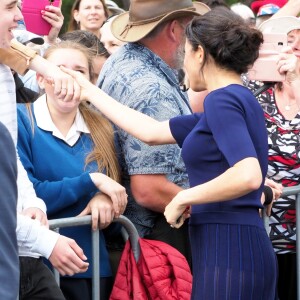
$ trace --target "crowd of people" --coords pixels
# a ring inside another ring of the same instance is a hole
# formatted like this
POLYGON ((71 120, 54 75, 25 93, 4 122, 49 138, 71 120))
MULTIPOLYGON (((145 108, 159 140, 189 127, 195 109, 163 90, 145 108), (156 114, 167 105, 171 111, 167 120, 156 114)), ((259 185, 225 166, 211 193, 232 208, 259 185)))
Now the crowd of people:
MULTIPOLYGON (((125 11, 112 1, 100 0, 76 0, 73 4, 67 33, 60 32, 65 21, 60 7, 49 5, 41 13, 41 17, 52 26, 47 36, 40 36, 26 30, 22 14, 22 0, 2 0, 0 6, 0 179, 1 194, 0 231, 0 299, 62 299, 73 300, 92 299, 92 254, 90 226, 64 228, 59 233, 49 230, 48 219, 92 215, 92 229, 100 229, 100 255, 99 268, 100 300, 109 300, 125 242, 119 225, 112 222, 122 214, 134 224, 141 239, 159 241, 155 247, 166 244, 174 249, 173 255, 154 269, 165 273, 163 264, 174 264, 174 270, 181 266, 193 276, 192 286, 185 286, 187 278, 166 272, 161 278, 170 277, 161 284, 172 286, 172 292, 163 298, 188 300, 231 299, 295 300, 297 296, 295 195, 281 197, 283 187, 299 185, 300 75, 300 0, 259 0, 230 6, 222 0, 191 1, 187 0, 131 0, 129 10, 125 11), (287 43, 273 61, 284 80, 278 82, 270 79, 268 83, 249 78, 247 73, 259 56, 265 33, 282 34, 287 37, 287 43), (261 212, 265 208, 270 223, 266 229, 261 212), (60 272, 60 286, 56 282, 52 272, 53 267, 60 272), (181 297, 172 295, 175 281, 181 297)), ((139 280, 145 300, 156 293, 139 280)), ((134 299, 131 289, 121 293, 119 299, 134 299)), ((114 288, 113 299, 118 299, 119 290, 114 288)), ((145 268, 138 264, 139 273, 145 268)))

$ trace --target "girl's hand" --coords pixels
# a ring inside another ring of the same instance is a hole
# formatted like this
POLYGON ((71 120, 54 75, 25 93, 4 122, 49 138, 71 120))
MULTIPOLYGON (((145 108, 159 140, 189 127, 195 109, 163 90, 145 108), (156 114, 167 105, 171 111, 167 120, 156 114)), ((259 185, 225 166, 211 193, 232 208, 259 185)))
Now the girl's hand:
POLYGON ((176 228, 180 228, 183 224, 186 219, 190 217, 190 209, 189 205, 188 207, 184 204, 182 204, 184 199, 185 199, 184 195, 184 191, 180 191, 172 200, 166 207, 165 210, 164 214, 167 221, 171 226, 172 227, 176 228))
POLYGON ((110 198, 106 195, 101 193, 97 193, 90 201, 86 207, 78 216, 91 215, 92 217, 92 229, 96 231, 97 228, 102 229, 106 228, 113 220, 115 214, 114 211, 113 204, 110 198))
POLYGON ((109 196, 113 204, 114 209, 115 213, 115 216, 118 217, 124 212, 127 204, 127 196, 125 188, 121 185, 112 179, 105 175, 101 173, 91 173, 90 176, 93 182, 101 192, 109 196))
POLYGON ((99 92, 99 88, 93 84, 84 76, 79 72, 78 71, 74 71, 64 67, 65 66, 60 66, 61 70, 72 77, 77 83, 80 87, 80 101, 89 100, 89 97, 93 89, 94 89, 98 92, 99 92))
POLYGON ((60 7, 49 5, 41 12, 42 14, 43 19, 47 21, 51 26, 51 28, 47 36, 44 37, 45 41, 50 44, 55 44, 57 40, 58 36, 63 24, 64 18, 60 7))

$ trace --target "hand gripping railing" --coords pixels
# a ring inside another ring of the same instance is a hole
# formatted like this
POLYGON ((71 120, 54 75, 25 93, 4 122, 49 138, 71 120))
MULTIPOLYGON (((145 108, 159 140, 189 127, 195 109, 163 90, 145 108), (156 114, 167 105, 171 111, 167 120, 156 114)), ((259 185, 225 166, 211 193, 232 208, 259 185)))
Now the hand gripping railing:
MULTIPOLYGON (((99 276, 100 272, 99 267, 100 254, 99 245, 99 230, 92 230, 91 228, 92 232, 92 266, 93 270, 92 285, 92 300, 100 300, 100 291, 99 276)), ((129 238, 134 256, 136 261, 137 261, 140 255, 140 249, 138 241, 139 237, 138 233, 134 225, 129 219, 124 216, 120 216, 119 218, 115 218, 113 221, 121 224, 125 228, 129 238)), ((89 216, 77 217, 64 218, 60 219, 49 220, 49 228, 58 232, 59 228, 68 227, 73 227, 77 226, 90 225, 92 224, 92 219, 90 215, 89 216)), ((57 282, 59 285, 59 274, 57 270, 54 270, 54 275, 57 282)))
MULTIPOLYGON (((300 224, 300 217, 298 217, 298 211, 300 215, 300 185, 296 185, 298 186, 289 187, 285 187, 281 196, 284 197, 284 196, 297 195, 295 207, 296 207, 296 231, 298 231, 300 224)), ((296 237, 296 243, 297 273, 297 300, 300 300, 300 251, 297 250, 300 250, 300 238, 296 237)), ((264 212, 264 222, 267 232, 269 232, 269 228, 268 217, 267 217, 264 212)))

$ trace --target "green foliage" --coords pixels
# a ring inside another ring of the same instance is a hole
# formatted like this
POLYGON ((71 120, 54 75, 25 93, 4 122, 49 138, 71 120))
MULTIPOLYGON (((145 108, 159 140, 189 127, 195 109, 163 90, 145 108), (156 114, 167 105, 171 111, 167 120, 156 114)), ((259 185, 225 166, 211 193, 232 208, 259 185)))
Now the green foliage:
POLYGON ((63 0, 62 8, 62 12, 64 17, 64 22, 63 27, 61 31, 61 33, 64 33, 67 29, 68 24, 70 17, 71 10, 74 0, 63 0))

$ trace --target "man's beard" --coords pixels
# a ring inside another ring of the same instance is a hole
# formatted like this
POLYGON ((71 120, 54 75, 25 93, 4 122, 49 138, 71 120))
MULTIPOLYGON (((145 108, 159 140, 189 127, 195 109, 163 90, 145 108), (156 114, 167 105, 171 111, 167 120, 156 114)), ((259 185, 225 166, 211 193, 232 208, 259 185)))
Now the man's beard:
POLYGON ((173 68, 178 70, 183 68, 184 63, 185 49, 185 39, 183 39, 177 50, 174 55, 174 66, 173 68))

